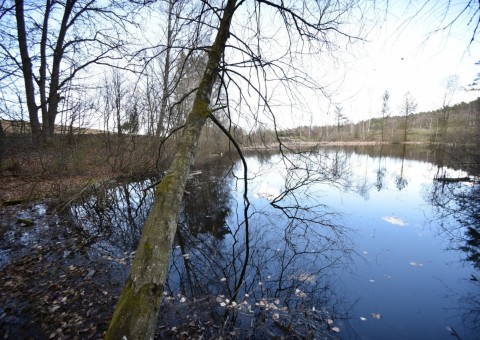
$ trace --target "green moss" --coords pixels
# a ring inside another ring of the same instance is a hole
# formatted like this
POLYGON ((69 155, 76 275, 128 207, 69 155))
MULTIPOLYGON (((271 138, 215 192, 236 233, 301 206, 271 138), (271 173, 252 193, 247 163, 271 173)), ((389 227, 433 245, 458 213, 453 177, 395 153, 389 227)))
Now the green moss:
POLYGON ((104 339, 120 339, 125 336, 129 339, 146 338, 144 339, 153 338, 155 330, 155 323, 150 320, 152 316, 156 318, 156 312, 159 306, 162 292, 162 289, 153 284, 145 284, 136 291, 133 281, 129 278, 126 283, 118 302, 117 307, 113 316, 108 330, 104 339))
POLYGON ((142 246, 143 249, 141 249, 143 257, 142 255, 141 259, 142 258, 144 263, 148 263, 151 261, 153 250, 153 248, 149 241, 147 240, 142 246))
POLYGON ((209 105, 207 101, 203 100, 196 100, 192 109, 192 113, 193 112, 199 117, 203 118, 207 118, 210 112, 209 105))
POLYGON ((175 177, 173 173, 168 173, 157 186, 156 191, 156 193, 157 197, 160 193, 169 193, 173 191, 175 187, 176 183, 175 177))

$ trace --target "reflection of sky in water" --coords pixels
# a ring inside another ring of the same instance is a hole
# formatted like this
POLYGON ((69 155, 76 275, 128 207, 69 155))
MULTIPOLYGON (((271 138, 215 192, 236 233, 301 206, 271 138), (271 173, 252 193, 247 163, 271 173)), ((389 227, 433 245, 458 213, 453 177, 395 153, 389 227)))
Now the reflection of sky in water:
MULTIPOLYGON (((425 199, 437 170, 434 165, 424 162, 394 158, 374 158, 364 155, 353 154, 349 159, 346 182, 349 190, 331 186, 328 182, 315 184, 309 191, 317 193, 306 204, 316 200, 343 214, 342 223, 356 231, 352 236, 358 256, 349 270, 338 272, 340 278, 335 285, 336 294, 346 302, 345 308, 350 320, 341 324, 343 338, 366 337, 370 339, 408 339, 412 338, 431 339, 446 339, 452 337, 446 327, 453 327, 463 338, 472 338, 474 334, 462 325, 462 306, 458 303, 459 298, 478 288, 469 279, 474 270, 468 263, 463 266, 458 262, 462 254, 447 250, 449 241, 441 238, 435 224, 427 224, 427 219, 433 217, 431 208, 425 199), (377 189, 377 172, 380 168, 383 175, 381 190, 377 189), (406 180, 400 190, 397 182, 399 178, 406 180), (373 318, 373 313, 381 313, 382 319, 373 318)), ((252 199, 256 204, 260 202, 268 203, 264 196, 255 193, 265 191, 264 187, 270 188, 271 192, 282 189, 282 183, 285 173, 277 169, 264 172, 262 177, 255 178, 251 186, 254 193, 252 199)), ((257 173, 258 162, 249 158, 252 173, 257 173)), ((448 170, 448 175, 452 177, 466 176, 463 172, 448 170)))
MULTIPOLYGON (((249 156, 249 198, 252 204, 249 211, 250 253, 245 277, 240 276, 246 254, 243 214, 243 183, 226 176, 231 165, 219 163, 192 176, 186 191, 173 252, 166 291, 192 296, 219 295, 231 296, 241 280, 240 299, 248 294, 252 303, 265 299, 277 299, 292 310, 300 306, 309 310, 329 304, 322 317, 332 317, 341 330, 339 335, 347 339, 365 337, 371 339, 439 339, 452 337, 445 327, 453 327, 464 338, 474 337, 461 323, 463 310, 458 301, 477 287, 468 279, 475 271, 468 263, 463 268, 458 261, 464 254, 445 250, 451 245, 447 239, 440 237, 436 222, 426 223, 437 216, 427 201, 437 169, 431 163, 388 157, 373 157, 333 149, 304 158, 290 154, 291 163, 281 161, 279 156, 268 155, 268 161, 249 156), (299 208, 284 211, 309 220, 306 224, 299 220, 292 224, 280 209, 273 209, 270 202, 288 208, 297 203, 299 208), (279 201, 275 200, 285 189, 298 188, 279 201), (351 250, 359 255, 350 258, 351 250), (304 182, 307 173, 311 176, 304 182)), ((134 249, 153 198, 153 191, 143 191, 152 181, 130 184, 99 192, 95 198, 86 198, 81 204, 71 207, 71 212, 85 233, 96 240, 92 246, 118 256, 134 249)), ((238 162, 234 167, 235 174, 241 178, 244 171, 238 162)), ((461 177, 466 173, 447 170, 449 177, 461 177)))

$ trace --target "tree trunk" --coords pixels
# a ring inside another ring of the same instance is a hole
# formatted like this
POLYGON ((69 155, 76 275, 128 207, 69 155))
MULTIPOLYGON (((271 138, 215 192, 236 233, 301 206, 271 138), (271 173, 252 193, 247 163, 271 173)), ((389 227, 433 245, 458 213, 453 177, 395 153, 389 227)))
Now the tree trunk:
POLYGON ((160 111, 158 119, 156 133, 156 137, 158 138, 162 135, 163 131, 163 127, 164 121, 167 111, 168 100, 169 92, 169 77, 171 66, 171 47, 173 43, 172 21, 174 1, 171 0, 169 4, 168 16, 167 31, 167 46, 165 60, 165 65, 163 74, 163 78, 162 95, 161 102, 160 111))
POLYGON ((0 119, 0 174, 2 173, 3 169, 3 160, 4 156, 5 144, 6 135, 5 133, 0 119))
POLYGON ((42 118, 43 124, 43 133, 45 138, 53 137, 55 126, 55 122, 58 112, 60 84, 60 68, 63 57, 65 40, 66 35, 69 28, 69 20, 73 10, 76 0, 66 0, 65 7, 55 47, 52 64, 50 86, 48 98, 48 109, 42 118))
POLYGON ((47 50, 48 36, 50 13, 52 9, 53 5, 50 0, 47 0, 43 19, 42 34, 40 42, 40 58, 39 77, 37 81, 37 85, 39 93, 40 99, 40 107, 42 118, 42 129, 44 141, 48 136, 45 132, 45 129, 49 127, 49 122, 47 118, 48 103, 47 96, 47 50))
POLYGON ((215 41, 208 53, 208 62, 197 91, 192 109, 189 114, 172 164, 168 172, 156 189, 156 199, 143 228, 142 235, 132 267, 118 302, 105 339, 153 339, 155 332, 159 308, 169 263, 172 246, 177 227, 178 216, 186 183, 195 155, 201 130, 205 123, 210 112, 210 99, 217 72, 229 34, 231 19, 235 9, 236 0, 228 0, 220 23, 215 41))
POLYGON ((22 70, 25 86, 25 90, 30 123, 32 134, 35 138, 39 138, 41 133, 39 120, 38 117, 38 107, 35 100, 35 91, 33 79, 32 63, 29 54, 27 44, 27 35, 25 27, 24 13, 23 0, 15 0, 15 10, 17 25, 18 40, 22 65, 22 70))

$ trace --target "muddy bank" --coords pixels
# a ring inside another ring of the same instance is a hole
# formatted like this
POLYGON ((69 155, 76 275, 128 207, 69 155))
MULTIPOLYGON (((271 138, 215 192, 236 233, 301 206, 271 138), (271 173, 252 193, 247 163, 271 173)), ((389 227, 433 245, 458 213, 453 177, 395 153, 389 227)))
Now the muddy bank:
POLYGON ((0 280, 0 304, 3 308, 0 312, 0 327, 3 338, 33 338, 37 339, 50 338, 100 338, 109 321, 110 315, 126 275, 128 256, 121 258, 114 258, 100 252, 92 252, 89 248, 89 241, 82 238, 68 225, 68 221, 63 219, 54 213, 54 203, 50 201, 45 203, 12 206, 2 208, 0 219, 2 237, 0 245, 0 266, 2 274, 0 280), (22 220, 32 221, 26 224, 22 220))

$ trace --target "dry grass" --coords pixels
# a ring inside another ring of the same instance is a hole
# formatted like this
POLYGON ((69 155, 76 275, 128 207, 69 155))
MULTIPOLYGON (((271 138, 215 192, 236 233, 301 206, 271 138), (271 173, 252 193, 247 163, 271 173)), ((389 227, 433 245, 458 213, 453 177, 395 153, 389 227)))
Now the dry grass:
MULTIPOLYGON (((163 143, 159 152, 159 141, 147 136, 131 135, 120 136, 109 133, 100 134, 85 134, 71 136, 59 135, 42 145, 35 145, 29 134, 7 134, 3 155, 0 159, 0 203, 16 200, 29 201, 52 197, 56 198, 67 199, 95 183, 112 179, 119 179, 123 180, 138 179, 157 175, 168 168, 178 139, 180 134, 173 136, 163 143)), ((212 131, 208 131, 202 134, 197 155, 197 163, 210 162, 212 157, 229 151, 228 141, 225 136, 219 136, 212 131)))
POLYGON ((96 182, 116 178, 134 178, 143 177, 157 173, 167 164, 172 145, 166 145, 162 154, 158 158, 157 143, 143 136, 125 136, 120 138, 113 135, 83 135, 70 139, 59 136, 41 146, 35 145, 28 136, 10 135, 6 141, 1 163, 0 182, 0 202, 15 200, 29 201, 49 197, 60 197, 70 195, 96 182))

